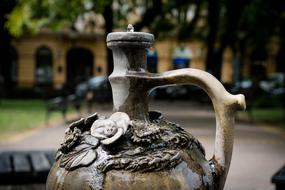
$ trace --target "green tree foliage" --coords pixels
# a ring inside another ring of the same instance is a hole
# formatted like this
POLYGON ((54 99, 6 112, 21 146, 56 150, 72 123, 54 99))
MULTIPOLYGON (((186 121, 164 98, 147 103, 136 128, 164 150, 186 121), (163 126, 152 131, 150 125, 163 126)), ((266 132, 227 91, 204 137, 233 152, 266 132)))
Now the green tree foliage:
POLYGON ((7 27, 12 35, 17 36, 30 32, 34 33, 38 32, 43 27, 50 28, 55 30, 59 30, 63 28, 72 28, 78 16, 90 11, 94 11, 102 13, 105 5, 111 2, 107 0, 106 1, 86 0, 40 0, 19 0, 16 6, 12 12, 8 17, 7 27))
MULTIPOLYGON (((285 1, 275 0, 243 0, 239 1, 223 0, 178 0, 174 1, 168 0, 40 0, 19 0, 18 4, 9 16, 7 26, 11 34, 18 36, 27 32, 35 32, 44 27, 55 29, 69 28, 74 29, 74 24, 78 16, 90 11, 102 14, 105 20, 105 30, 106 34, 112 31, 113 26, 122 28, 127 26, 128 22, 128 15, 134 13, 140 17, 134 24, 135 30, 139 31, 146 28, 157 36, 177 36, 179 40, 183 40, 193 38, 199 38, 204 40, 208 50, 207 54, 206 65, 207 70, 211 71, 219 79, 221 75, 222 56, 226 47, 230 47, 236 56, 243 53, 246 46, 257 47, 265 47, 269 40, 273 36, 277 36, 281 39, 282 47, 285 51, 284 35, 285 37, 285 1)), ((108 51, 109 72, 112 70, 111 65, 111 55, 108 51)))
POLYGON ((134 24, 137 31, 147 28, 152 32, 157 34, 170 31, 175 30, 177 34, 183 38, 189 37, 189 31, 194 28, 193 22, 189 21, 187 18, 187 12, 192 5, 194 12, 194 20, 197 20, 202 1, 198 0, 171 1, 155 0, 86 0, 20 0, 10 15, 8 15, 9 20, 6 24, 11 34, 18 37, 24 33, 30 32, 34 33, 45 27, 57 30, 68 27, 71 28, 79 15, 92 11, 103 15, 108 5, 112 8, 109 11, 113 12, 114 16, 113 20, 116 27, 124 27, 128 24, 127 15, 131 13, 135 13, 139 12, 140 19, 134 24), (117 6, 111 6, 115 4, 117 6))
MULTIPOLYGON (((207 45, 208 49, 207 62, 207 69, 212 71, 217 78, 220 78, 221 74, 222 55, 226 47, 230 47, 234 51, 234 56, 238 58, 238 54, 240 54, 239 59, 239 64, 242 64, 242 59, 244 55, 245 46, 246 47, 265 49, 270 40, 273 36, 277 37, 284 43, 285 1, 271 0, 252 0, 248 1, 244 0, 239 1, 223 0, 215 0, 211 1, 208 1, 208 29, 207 45)), ((284 54, 284 50, 279 52, 284 54)))

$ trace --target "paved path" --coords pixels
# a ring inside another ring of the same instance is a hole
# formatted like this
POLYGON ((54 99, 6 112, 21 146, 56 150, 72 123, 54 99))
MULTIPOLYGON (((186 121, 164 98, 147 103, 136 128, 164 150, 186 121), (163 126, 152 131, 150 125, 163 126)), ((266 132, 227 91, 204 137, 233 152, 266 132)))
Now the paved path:
MULTIPOLYGON (((285 132, 275 128, 266 126, 257 126, 245 123, 241 123, 237 122, 235 132, 235 141, 232 162, 225 188, 227 190, 273 190, 274 188, 270 181, 271 177, 281 166, 285 164, 285 132)), ((175 102, 171 103, 167 102, 155 102, 150 104, 151 110, 161 110, 167 119, 178 123, 199 139, 205 147, 208 159, 211 158, 213 151, 215 128, 215 120, 213 111, 209 108, 192 104, 187 102, 175 102)), ((29 150, 56 149, 59 145, 62 139, 66 126, 61 126, 45 128, 35 131, 29 135, 17 141, 11 142, 0 142, 0 151, 9 150, 29 150)), ((102 110, 98 107, 98 112, 108 115, 111 113, 111 108, 102 110)))

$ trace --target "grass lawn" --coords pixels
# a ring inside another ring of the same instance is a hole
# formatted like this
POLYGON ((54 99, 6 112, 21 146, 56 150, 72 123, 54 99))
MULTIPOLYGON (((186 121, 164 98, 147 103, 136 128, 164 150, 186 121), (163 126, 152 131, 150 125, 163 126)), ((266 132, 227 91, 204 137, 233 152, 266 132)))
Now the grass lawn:
MULTIPOLYGON (((2 100, 0 103, 0 135, 6 135, 12 133, 19 133, 23 131, 43 125, 45 122, 45 110, 46 112, 45 103, 41 100, 2 100)), ((55 117, 60 118, 61 114, 60 112, 55 112, 57 113, 52 113, 50 119, 57 118, 55 117)))
MULTIPOLYGON (((253 122, 258 122, 267 123, 283 127, 285 130, 285 114, 283 109, 279 108, 255 108, 252 111, 253 122)), ((246 112, 240 112, 238 116, 242 119, 245 120, 250 120, 249 114, 246 112)))

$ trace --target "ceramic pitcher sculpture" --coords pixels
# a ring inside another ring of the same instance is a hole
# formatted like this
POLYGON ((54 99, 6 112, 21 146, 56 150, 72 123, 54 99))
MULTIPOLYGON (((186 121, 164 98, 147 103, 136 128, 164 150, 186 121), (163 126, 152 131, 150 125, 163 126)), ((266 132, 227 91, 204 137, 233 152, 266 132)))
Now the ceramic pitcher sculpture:
POLYGON ((229 168, 232 154, 234 122, 236 111, 245 109, 244 95, 232 95, 227 92, 219 81, 207 72, 195 69, 180 69, 157 74, 151 74, 146 71, 146 49, 152 46, 155 37, 150 33, 133 32, 130 25, 130 30, 126 32, 118 32, 110 33, 107 37, 107 46, 113 51, 114 65, 114 71, 109 77, 113 93, 114 113, 109 117, 102 116, 95 114, 75 122, 69 126, 65 133, 65 138, 56 155, 56 162, 50 172, 47 182, 47 190, 95 189, 114 190, 168 190, 223 189, 229 168), (150 90, 159 86, 172 85, 175 84, 190 84, 198 86, 206 91, 212 101, 216 117, 216 130, 214 155, 211 160, 206 160, 204 149, 197 139, 187 132, 179 125, 166 120, 161 113, 148 110, 148 94, 150 90))

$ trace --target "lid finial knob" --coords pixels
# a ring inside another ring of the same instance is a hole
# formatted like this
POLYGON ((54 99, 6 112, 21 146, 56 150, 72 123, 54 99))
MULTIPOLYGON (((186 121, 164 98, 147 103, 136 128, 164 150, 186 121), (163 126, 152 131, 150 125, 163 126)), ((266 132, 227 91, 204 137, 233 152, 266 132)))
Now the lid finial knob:
POLYGON ((132 24, 128 24, 127 31, 128 32, 134 32, 134 28, 132 24))

